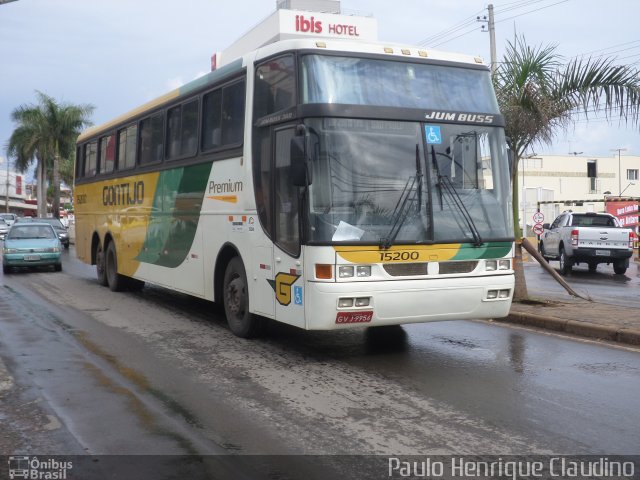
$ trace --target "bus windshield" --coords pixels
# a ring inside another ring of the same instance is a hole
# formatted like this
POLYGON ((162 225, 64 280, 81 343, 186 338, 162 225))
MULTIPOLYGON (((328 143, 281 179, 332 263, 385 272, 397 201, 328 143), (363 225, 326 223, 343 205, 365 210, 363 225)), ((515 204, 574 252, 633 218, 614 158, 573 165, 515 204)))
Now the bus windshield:
POLYGON ((302 103, 341 104, 445 110, 495 114, 499 113, 489 71, 461 67, 424 64, 365 58, 312 55, 307 55, 302 58, 302 103))
POLYGON ((504 135, 501 128, 488 126, 439 124, 439 143, 430 143, 428 138, 432 125, 414 122, 335 118, 306 119, 313 160, 313 181, 309 188, 309 242, 314 243, 333 243, 340 242, 388 245, 439 242, 478 242, 477 235, 482 241, 505 240, 513 237, 510 215, 510 192, 504 135))

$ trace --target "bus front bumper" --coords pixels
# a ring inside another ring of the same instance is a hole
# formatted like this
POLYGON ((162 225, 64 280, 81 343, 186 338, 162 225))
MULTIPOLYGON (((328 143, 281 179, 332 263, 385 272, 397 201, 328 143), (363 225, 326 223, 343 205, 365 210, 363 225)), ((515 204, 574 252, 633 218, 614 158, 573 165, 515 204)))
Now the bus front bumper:
POLYGON ((327 330, 363 326, 377 326, 438 321, 476 319, 502 318, 508 315, 512 301, 514 285, 514 274, 498 275, 478 277, 370 282, 331 283, 308 282, 306 300, 306 328, 310 330, 327 330), (354 307, 338 307, 341 299, 347 304, 353 299, 354 307), (364 303, 368 297, 369 304, 364 306, 355 306, 357 300, 364 303))

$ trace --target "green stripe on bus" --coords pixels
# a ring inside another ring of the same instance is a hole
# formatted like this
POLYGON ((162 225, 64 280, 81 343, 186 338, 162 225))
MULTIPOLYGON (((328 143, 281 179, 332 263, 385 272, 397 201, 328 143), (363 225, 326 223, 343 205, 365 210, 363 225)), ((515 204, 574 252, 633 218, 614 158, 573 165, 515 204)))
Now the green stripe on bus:
POLYGON ((193 243, 198 224, 203 199, 211 168, 211 162, 198 165, 164 171, 160 174, 153 204, 153 209, 142 250, 136 258, 140 262, 173 268, 182 264, 189 252, 193 243))
POLYGON ((511 250, 512 246, 512 242, 489 242, 478 247, 468 244, 462 244, 460 248, 452 260, 470 260, 492 258, 501 258, 507 255, 511 250))

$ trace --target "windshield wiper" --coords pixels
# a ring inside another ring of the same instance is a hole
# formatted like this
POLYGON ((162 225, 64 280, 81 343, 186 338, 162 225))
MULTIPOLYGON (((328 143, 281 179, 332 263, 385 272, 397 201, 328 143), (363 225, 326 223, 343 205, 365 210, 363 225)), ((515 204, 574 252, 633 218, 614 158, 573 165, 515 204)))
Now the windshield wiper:
POLYGON ((416 201, 417 192, 414 188, 417 182, 422 181, 417 179, 417 176, 410 176, 407 180, 392 215, 395 220, 390 230, 386 236, 380 238, 379 248, 385 250, 390 248, 395 240, 406 219, 408 216, 411 206, 416 201))
POLYGON ((417 186, 417 191, 418 213, 420 213, 422 208, 422 197, 423 181, 422 160, 420 156, 419 146, 420 145, 416 144, 416 150, 415 148, 416 153, 415 157, 416 165, 416 176, 418 185, 417 186))
POLYGON ((442 190, 444 188, 451 198, 454 204, 461 213, 473 237, 475 246, 479 246, 483 244, 483 241, 476 226, 475 225, 469 211, 460 197, 449 176, 445 176, 441 175, 437 162, 436 154, 434 146, 432 144, 431 149, 432 163, 434 164, 438 178, 438 181, 436 185, 440 191, 441 209, 442 207, 442 190))

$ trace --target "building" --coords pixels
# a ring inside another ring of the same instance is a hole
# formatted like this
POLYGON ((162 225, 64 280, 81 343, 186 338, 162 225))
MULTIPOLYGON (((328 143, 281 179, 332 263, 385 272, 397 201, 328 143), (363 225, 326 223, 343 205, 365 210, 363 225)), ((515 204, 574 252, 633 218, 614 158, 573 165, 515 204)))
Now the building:
MULTIPOLYGON (((24 175, 18 173, 7 169, 0 169, 0 212, 8 212, 20 215, 35 215, 37 208, 33 205, 29 205, 24 201, 28 198, 26 186, 26 181, 24 175)), ((3 164, 5 159, 1 159, 3 164)))
MULTIPOLYGON (((523 218, 528 228, 527 233, 532 236, 531 229, 534 224, 533 217, 538 208, 538 202, 545 201, 555 203, 541 204, 540 209, 544 216, 544 222, 551 222, 561 212, 568 209, 576 211, 597 212, 607 211, 606 201, 620 198, 640 199, 640 156, 622 155, 616 154, 604 157, 571 155, 564 156, 546 155, 536 155, 520 160, 518 184, 520 217, 520 225, 523 218)), ((638 226, 636 201, 636 217, 634 227, 638 226)))

